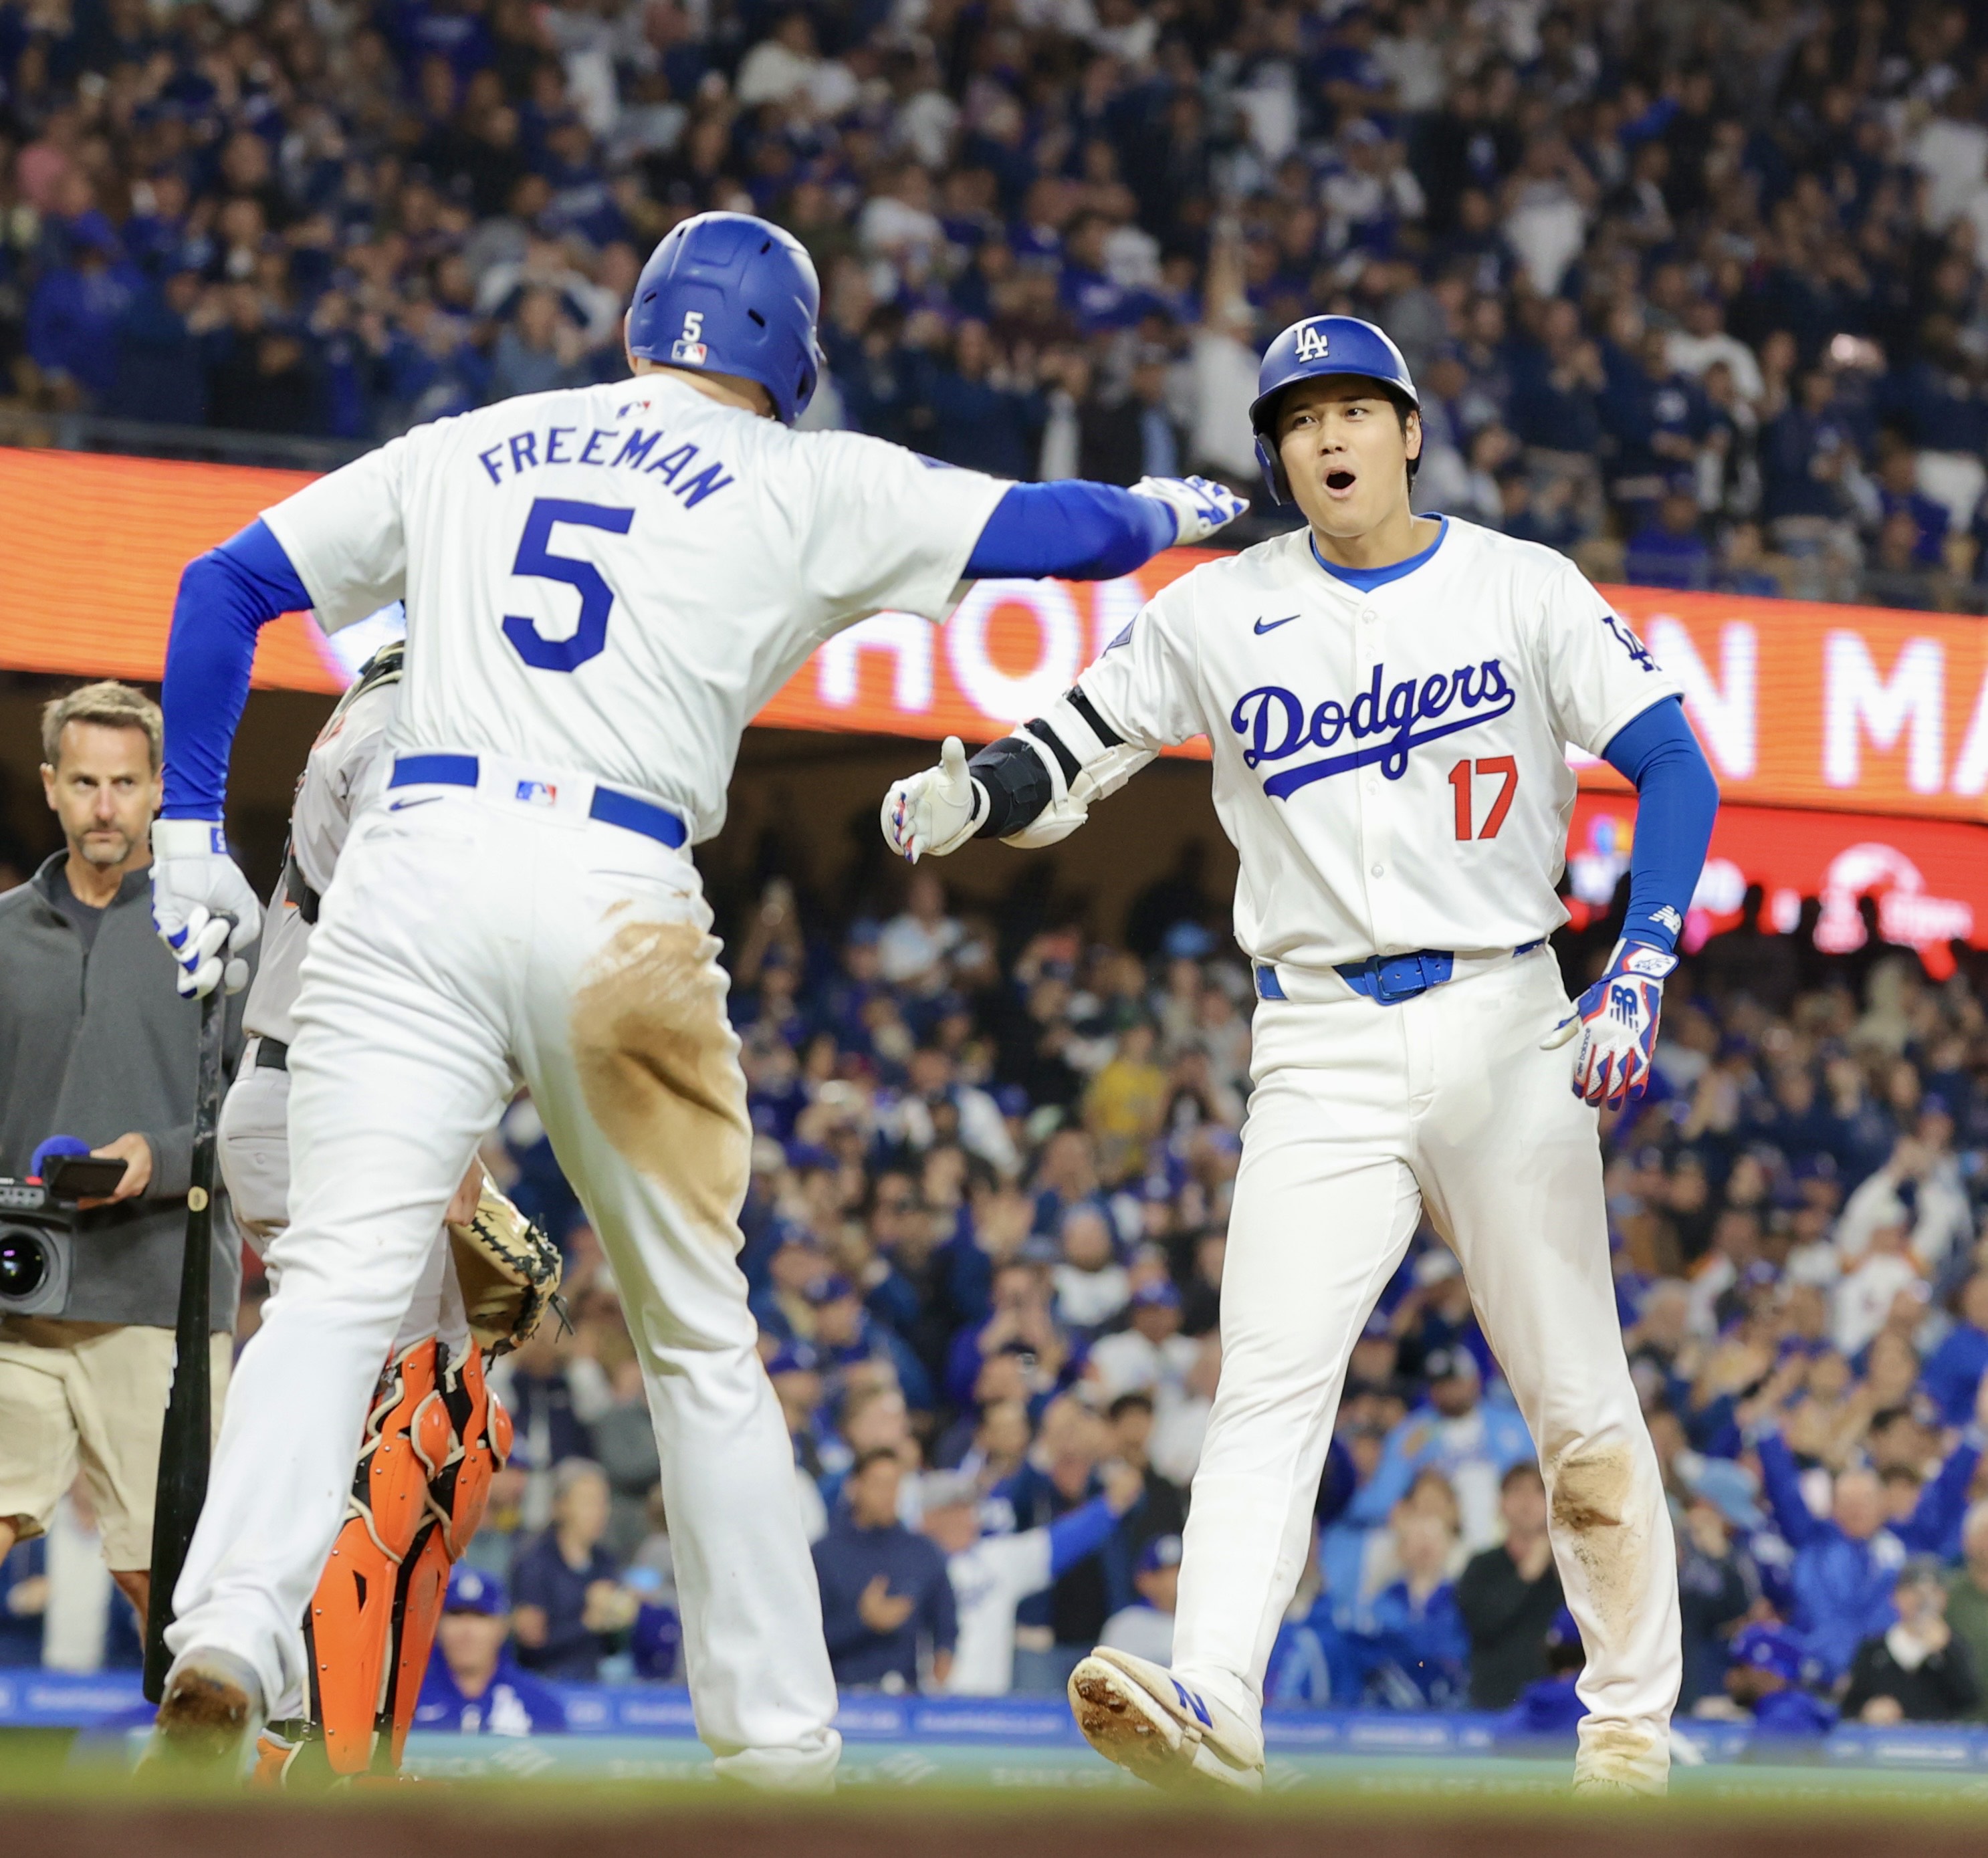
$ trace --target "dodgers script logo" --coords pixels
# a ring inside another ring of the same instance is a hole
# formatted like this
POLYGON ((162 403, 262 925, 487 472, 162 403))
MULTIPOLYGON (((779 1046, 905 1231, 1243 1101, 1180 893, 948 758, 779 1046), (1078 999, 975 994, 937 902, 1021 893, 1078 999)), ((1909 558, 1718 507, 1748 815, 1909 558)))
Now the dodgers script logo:
POLYGON ((1328 339, 1322 329, 1313 326, 1307 326, 1300 330, 1297 346, 1297 359, 1302 363, 1327 359, 1328 353, 1328 339))
POLYGON ((1377 762, 1388 780, 1399 780, 1406 772, 1409 752, 1416 747, 1503 715, 1513 710, 1517 698, 1497 658, 1472 667, 1396 682, 1382 696, 1384 665, 1375 665, 1369 686, 1345 705, 1330 698, 1308 711, 1296 694, 1280 686, 1259 687, 1242 694, 1231 714, 1232 728, 1247 742, 1242 759, 1249 768, 1283 760, 1307 748, 1329 749, 1347 736, 1362 746, 1274 773, 1263 782, 1267 796, 1282 799, 1315 782, 1377 762))

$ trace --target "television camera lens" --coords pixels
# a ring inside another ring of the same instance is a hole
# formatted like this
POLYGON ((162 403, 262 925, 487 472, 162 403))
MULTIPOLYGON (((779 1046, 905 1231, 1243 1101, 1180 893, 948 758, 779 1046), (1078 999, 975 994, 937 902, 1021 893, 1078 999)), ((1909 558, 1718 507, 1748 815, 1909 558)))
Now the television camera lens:
POLYGON ((51 1267, 46 1243, 39 1235, 17 1230, 0 1230, 0 1297, 19 1300, 32 1296, 46 1281, 51 1267))

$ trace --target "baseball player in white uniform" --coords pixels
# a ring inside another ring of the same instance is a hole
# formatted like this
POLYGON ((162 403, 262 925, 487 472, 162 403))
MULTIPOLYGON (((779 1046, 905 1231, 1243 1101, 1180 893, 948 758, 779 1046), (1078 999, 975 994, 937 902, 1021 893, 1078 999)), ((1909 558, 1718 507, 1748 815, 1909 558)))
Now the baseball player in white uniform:
POLYGON ((626 331, 634 380, 521 398, 417 429, 289 498, 186 570, 172 626, 165 678, 166 801, 155 835, 154 914, 191 994, 215 984, 259 913, 225 846, 220 807, 257 627, 278 611, 307 605, 333 630, 404 598, 407 654, 385 792, 355 819, 303 963, 290 1060, 291 1223, 269 1252, 280 1276, 228 1402, 205 1510, 179 1584, 157 1741, 163 1754, 232 1759, 267 1705, 297 1683, 299 1615, 340 1524, 364 1399, 471 1156, 522 1077, 611 1261, 647 1380, 675 1550, 688 1677, 701 1731, 725 1775, 770 1785, 826 1785, 837 1762, 836 1701, 784 1426, 759 1360, 737 1254, 751 1136, 722 969, 688 846, 717 832, 742 730, 820 642, 879 609, 945 618, 963 578, 1126 573, 1161 547, 1203 539, 1242 508, 1239 498, 1195 480, 1022 487, 943 467, 860 434, 792 431, 816 383, 818 285, 803 249, 775 226, 742 215, 688 220, 661 243, 639 279, 626 331))
MULTIPOLYGON (((451 1252, 448 1227, 485 1217, 519 1233, 526 1222, 472 1160, 434 1240, 373 1392, 347 1514, 303 1616, 308 1677, 303 1691, 272 1701, 273 1722, 259 1745, 257 1778, 276 1783, 398 1766, 431 1647, 449 1573, 481 1522, 492 1478, 509 1455, 509 1417, 485 1384, 484 1352, 473 1334, 451 1252)), ((374 655, 334 708, 310 751, 293 806, 283 875, 269 906, 262 958, 244 1008, 245 1052, 219 1118, 218 1160, 245 1236, 260 1255, 289 1225, 289 1055, 304 954, 353 817, 384 784, 391 760, 384 747, 400 692, 404 650, 397 640, 374 655)))
POLYGON ((1215 807, 1241 859, 1234 927, 1257 977, 1251 1097, 1222 1292, 1222 1374, 1192 1495, 1171 1669, 1106 1647, 1077 1667, 1070 1692, 1080 1728, 1101 1753, 1154 1782, 1261 1785, 1261 1684, 1274 1637, 1310 1547, 1313 1507, 1351 1345, 1425 1213, 1454 1249, 1541 1458, 1557 1566, 1587 1651, 1576 1786, 1649 1792, 1664 1786, 1681 1660, 1675 1556, 1662 1485, 1619 1337, 1609 1259, 1596 1106, 1627 1102, 1646 1082, 1662 991, 1716 811, 1716 789, 1668 677, 1574 566, 1553 552, 1451 519, 1414 517, 1408 498, 1422 435, 1414 383, 1383 333, 1354 318, 1317 317, 1293 325, 1266 353, 1252 415, 1273 494, 1295 497, 1308 527, 1193 570, 1152 600, 1051 711, 973 758, 948 740, 939 766, 896 785, 883 802, 884 836, 904 856, 948 852, 975 835, 1026 845, 1053 843, 1158 751, 1205 734, 1212 747, 1215 807), (1566 917, 1555 893, 1575 791, 1566 744, 1605 756, 1639 788, 1628 921, 1604 975, 1570 1006, 1545 939, 1566 917))

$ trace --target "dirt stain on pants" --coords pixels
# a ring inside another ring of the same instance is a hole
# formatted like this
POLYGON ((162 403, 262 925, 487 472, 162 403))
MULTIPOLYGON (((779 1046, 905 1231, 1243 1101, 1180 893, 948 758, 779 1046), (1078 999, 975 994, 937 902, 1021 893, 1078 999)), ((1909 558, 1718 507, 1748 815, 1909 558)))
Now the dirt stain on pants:
POLYGON ((630 1164, 667 1191, 688 1218, 736 1249, 736 1217, 749 1182, 751 1132, 736 1041, 725 1013, 725 979, 715 960, 720 944, 693 923, 635 920, 622 923, 589 964, 574 998, 570 1022, 576 1067, 589 1110, 613 1145, 630 1164))
POLYGON ((1577 1447, 1553 1464, 1549 1477, 1551 1526, 1556 1544, 1570 1553, 1584 1574, 1593 1605, 1611 1633, 1626 1631, 1643 1595, 1643 1532, 1628 1514, 1633 1492, 1635 1463, 1626 1446, 1577 1447))

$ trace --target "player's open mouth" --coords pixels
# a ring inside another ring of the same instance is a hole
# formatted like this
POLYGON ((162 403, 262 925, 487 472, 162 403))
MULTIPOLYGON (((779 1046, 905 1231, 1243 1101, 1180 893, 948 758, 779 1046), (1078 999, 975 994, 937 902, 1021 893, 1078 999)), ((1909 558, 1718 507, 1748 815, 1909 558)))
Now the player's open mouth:
POLYGON ((1324 484, 1329 492, 1342 494, 1350 490, 1356 482, 1356 474, 1343 468, 1333 470, 1325 474, 1324 484))

